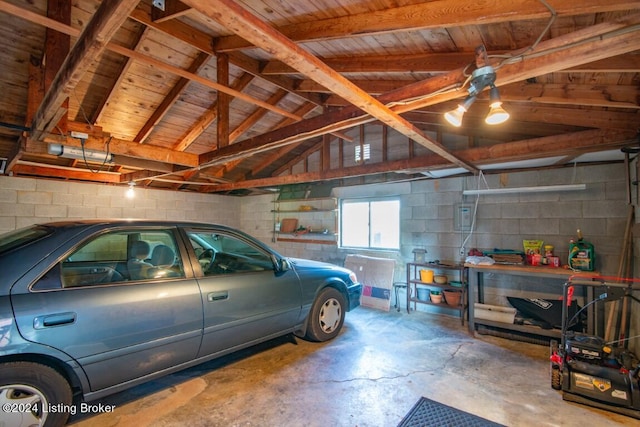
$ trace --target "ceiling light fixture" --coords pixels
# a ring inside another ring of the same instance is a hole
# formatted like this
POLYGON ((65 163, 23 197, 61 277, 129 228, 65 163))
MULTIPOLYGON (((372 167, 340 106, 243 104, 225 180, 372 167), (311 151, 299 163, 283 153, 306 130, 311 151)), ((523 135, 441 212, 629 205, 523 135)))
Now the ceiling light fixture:
POLYGON ((496 75, 494 68, 488 65, 475 69, 471 76, 470 85, 468 91, 469 94, 462 103, 458 105, 456 109, 445 113, 444 117, 452 126, 461 127, 463 116, 475 101, 478 94, 488 87, 490 88, 490 96, 491 108, 489 113, 485 120, 486 123, 492 125, 503 123, 509 118, 509 114, 502 108, 502 104, 498 90, 495 85, 496 75))
POLYGON ((554 185, 531 187, 523 187, 501 188, 488 189, 468 190, 463 190, 463 195, 477 195, 500 194, 527 193, 545 192, 564 191, 575 191, 586 190, 586 184, 568 184, 566 185, 554 185))
POLYGON ((56 144, 48 144, 48 154, 54 155, 65 158, 90 161, 101 163, 109 163, 113 162, 113 154, 81 148, 56 144))
POLYGON ((128 184, 128 188, 126 192, 126 197, 129 199, 133 199, 135 196, 135 189, 136 183, 132 181, 131 180, 128 184))

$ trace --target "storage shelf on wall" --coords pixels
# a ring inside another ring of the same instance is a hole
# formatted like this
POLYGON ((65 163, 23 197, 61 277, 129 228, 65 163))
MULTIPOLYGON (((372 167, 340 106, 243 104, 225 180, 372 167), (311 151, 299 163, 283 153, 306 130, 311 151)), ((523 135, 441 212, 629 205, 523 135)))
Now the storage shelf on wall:
POLYGON ((337 245, 338 235, 336 231, 338 226, 338 219, 337 198, 306 198, 304 199, 290 199, 274 201, 275 207, 272 211, 274 215, 274 231, 275 240, 279 242, 337 245))

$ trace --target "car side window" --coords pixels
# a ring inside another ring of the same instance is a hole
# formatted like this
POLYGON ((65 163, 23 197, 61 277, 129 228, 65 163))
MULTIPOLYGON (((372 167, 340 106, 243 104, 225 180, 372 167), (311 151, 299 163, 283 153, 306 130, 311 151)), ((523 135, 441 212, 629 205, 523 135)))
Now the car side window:
POLYGON ((172 230, 121 230, 102 234, 89 240, 80 246, 48 272, 31 289, 38 290, 60 288, 71 288, 137 281, 147 281, 168 278, 185 278, 185 273, 172 230), (54 286, 59 281, 60 285, 54 286))
POLYGON ((129 235, 128 240, 128 248, 127 269, 129 280, 151 280, 177 278, 185 278, 185 273, 181 256, 175 241, 173 233, 169 231, 154 230, 152 231, 145 231, 129 235))
POLYGON ((120 233, 107 233, 87 242, 77 249, 60 263, 63 288, 97 285, 125 281, 124 268, 126 261, 126 252, 127 236, 120 233))
POLYGON ((189 239, 197 256, 203 272, 206 276, 247 273, 263 271, 271 271, 275 268, 270 254, 255 246, 237 237, 223 233, 201 232, 188 232, 189 239))

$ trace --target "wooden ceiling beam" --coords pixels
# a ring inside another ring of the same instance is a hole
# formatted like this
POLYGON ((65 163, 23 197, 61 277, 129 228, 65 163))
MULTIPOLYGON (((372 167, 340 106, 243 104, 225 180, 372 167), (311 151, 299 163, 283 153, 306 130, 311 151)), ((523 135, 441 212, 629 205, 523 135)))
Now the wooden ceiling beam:
POLYGON ((95 173, 91 171, 59 166, 45 166, 28 162, 19 161, 13 168, 14 176, 32 176, 56 178, 60 178, 68 180, 73 180, 97 182, 116 184, 121 182, 120 178, 120 174, 111 172, 99 172, 95 173))
POLYGON ((541 104, 549 104, 575 106, 604 107, 636 110, 640 109, 640 87, 630 85, 588 85, 566 84, 546 84, 522 82, 518 84, 505 85, 500 88, 500 95, 503 102, 533 102, 541 104))
MULTIPOLYGON (((51 84, 62 67, 65 58, 69 55, 71 40, 70 36, 47 28, 44 43, 44 53, 43 57, 44 73, 45 94, 51 88, 51 84)), ((68 25, 71 23, 71 4, 58 2, 57 0, 47 0, 47 17, 68 25)), ((66 112, 55 125, 56 129, 62 132, 67 132, 67 126, 69 103, 69 98, 65 97, 59 108, 66 112)))
MULTIPOLYGON (((181 77, 172 88, 142 127, 134 138, 134 142, 143 143, 156 126, 173 106, 183 92, 191 81, 185 77, 181 77)), ((198 74, 202 67, 207 63, 211 56, 206 53, 200 52, 188 68, 187 71, 194 74, 198 74)))
MULTIPOLYGON (((610 129, 629 129, 637 126, 640 113, 639 109, 610 110, 604 111, 600 109, 588 108, 567 108, 549 104, 533 105, 522 102, 510 102, 503 105, 506 110, 511 114, 511 119, 499 127, 491 127, 497 129, 509 127, 512 120, 521 123, 536 123, 555 124, 570 127, 576 127, 610 129)), ((417 123, 446 125, 442 114, 456 107, 456 103, 448 102, 405 113, 402 115, 417 123)), ((473 108, 466 114, 463 123, 463 127, 467 125, 467 120, 472 118, 483 119, 489 108, 488 102, 481 101, 475 104, 473 108)), ((476 126, 475 122, 470 126, 476 126)))
MULTIPOLYGON (((282 174, 288 170, 290 170, 296 165, 302 162, 308 163, 307 160, 309 156, 321 150, 322 148, 322 142, 319 143, 308 148, 303 152, 299 155, 282 165, 275 170, 272 175, 277 176, 282 174)), ((307 169, 305 166, 305 173, 307 169)))
MULTIPOLYGON (((105 48, 128 58, 136 60, 181 77, 191 80, 218 91, 223 92, 249 103, 260 106, 281 115, 300 120, 301 118, 289 112, 270 105, 263 101, 204 78, 188 71, 163 62, 151 57, 129 49, 114 43, 101 42, 93 44, 102 46, 99 52, 92 51, 91 60, 85 58, 81 64, 84 72, 89 65, 84 62, 93 62, 101 51, 105 48)), ((4 1, 0 0, 0 11, 6 12, 35 23, 42 24, 49 28, 54 28, 72 36, 77 36, 81 33, 73 27, 60 25, 55 21, 20 8, 14 7, 4 1)), ((42 122, 47 124, 46 132, 50 131, 56 122, 51 117, 60 117, 64 112, 59 112, 57 106, 55 110, 40 106, 43 110, 48 112, 47 120, 43 120, 36 115, 40 128, 40 132, 45 131, 42 122)), ((72 90, 81 76, 71 74, 74 79, 64 86, 64 90, 58 90, 58 97, 63 96, 72 90)), ((123 2, 127 1, 131 2, 134 0, 112 0, 108 2, 103 2, 101 6, 118 1, 123 2)), ((77 48, 77 42, 69 57, 78 55, 73 52, 83 48, 77 48)), ((56 103, 50 101, 45 97, 47 105, 56 103)), ((66 74, 71 73, 68 69, 66 74)), ((81 34, 84 36, 86 30, 81 34)), ((85 53, 85 57, 89 55, 85 53)))
POLYGON ((164 10, 157 7, 153 6, 151 10, 151 17, 154 22, 162 22, 177 18, 186 14, 189 12, 190 8, 186 5, 178 0, 164 0, 164 10))
MULTIPOLYGON (((217 120, 216 118, 217 129, 216 133, 217 139, 215 146, 219 148, 229 145, 230 119, 230 104, 232 99, 225 93, 219 93, 216 100, 217 120)), ((229 59, 227 54, 218 54, 216 57, 216 78, 217 82, 226 86, 229 86, 229 59)), ((276 105, 268 100, 266 102, 271 105, 276 105)))
MULTIPOLYGON (((145 8, 146 4, 142 1, 137 8, 131 13, 131 18, 143 24, 184 42, 189 45, 203 52, 214 56, 216 53, 212 47, 213 41, 209 35, 180 21, 158 22, 152 21, 150 11, 145 8)), ((262 73, 263 64, 239 52, 233 52, 229 54, 230 63, 261 79, 285 90, 299 97, 320 106, 323 101, 316 95, 296 92, 296 82, 292 79, 282 76, 269 76, 262 73)))
MULTIPOLYGON (((92 124, 98 123, 100 120, 105 108, 110 102, 115 95, 116 89, 120 87, 122 82, 126 77, 127 73, 133 64, 133 60, 129 58, 125 58, 118 70, 114 73, 117 77, 110 86, 107 91, 107 94, 100 101, 100 102, 89 121, 92 124)), ((150 30, 147 27, 141 26, 133 41, 130 45, 133 50, 137 49, 147 37, 150 30)))
MULTIPOLYGON (((265 157, 262 161, 252 167, 251 174, 252 176, 256 176, 259 172, 272 165, 276 161, 286 155, 291 151, 296 148, 298 144, 290 144, 285 146, 278 149, 274 150, 265 157)), ((296 111, 299 115, 304 116, 313 110, 312 104, 306 104, 296 111)), ((290 124, 290 120, 285 119, 280 123, 276 127, 276 129, 283 127, 290 124)))
MULTIPOLYGON (((243 134, 247 131, 254 125, 263 117, 266 115, 267 111, 263 109, 256 109, 250 114, 230 133, 229 138, 229 143, 233 143, 243 134)), ((288 93, 287 91, 280 89, 273 94, 271 96, 267 101, 268 102, 275 105, 283 99, 288 93)))
POLYGON ((159 69, 187 79, 213 89, 227 94, 251 104, 256 105, 276 113, 280 115, 289 117, 300 120, 301 118, 287 111, 269 104, 259 99, 250 96, 242 92, 239 92, 221 84, 216 83, 201 76, 158 60, 151 57, 115 44, 110 43, 108 47, 110 51, 135 59, 159 69))
MULTIPOLYGON (((511 102, 533 102, 543 104, 549 104, 581 106, 640 109, 640 105, 637 100, 640 99, 640 87, 632 85, 612 85, 558 84, 518 82, 514 84, 505 85, 500 88, 500 97, 505 104, 511 102)), ((407 80, 351 80, 357 85, 372 95, 377 95, 397 89, 407 85, 407 80)), ((314 82, 305 79, 300 85, 300 90, 306 90, 329 94, 329 90, 314 82)), ((325 105, 342 106, 349 105, 346 101, 339 97, 330 97, 325 101, 325 105)))
MULTIPOLYGON (((434 28, 445 28, 507 22, 515 20, 548 19, 551 15, 549 10, 541 2, 526 0, 515 0, 495 2, 479 2, 471 3, 466 0, 441 0, 334 18, 304 22, 279 27, 275 29, 292 41, 303 42, 351 37, 360 37, 402 31, 413 31, 434 28)), ((613 0, 606 2, 599 0, 565 0, 561 2, 554 2, 553 7, 557 16, 572 16, 591 13, 632 10, 640 8, 636 0, 613 0)), ((249 41, 237 34, 216 39, 214 48, 220 52, 253 47, 249 41)))
POLYGON ((321 61, 305 50, 296 45, 289 39, 230 0, 212 0, 205 3, 199 3, 194 0, 184 2, 208 17, 217 21, 228 28, 301 72, 319 83, 330 87, 333 92, 347 100, 359 108, 456 165, 470 171, 477 171, 473 165, 468 164, 450 153, 438 142, 432 140, 417 128, 380 102, 363 91, 344 77, 327 66, 321 61))
MULTIPOLYGON (((497 72, 496 84, 500 86, 517 82, 570 67, 635 51, 640 49, 640 39, 639 35, 640 14, 633 14, 612 22, 606 22, 541 42, 537 45, 534 56, 526 56, 516 62, 503 64, 497 72)), ((292 126, 288 126, 235 144, 220 151, 200 154, 201 163, 211 165, 241 156, 245 156, 264 151, 368 122, 374 120, 355 106, 348 106, 333 112, 301 121, 292 126)), ((402 113, 433 105, 465 96, 466 90, 447 90, 447 88, 454 88, 466 79, 464 68, 453 72, 433 77, 381 95, 378 99, 385 104, 394 104, 394 111, 402 113)), ((518 52, 513 52, 513 56, 517 58, 518 52)))
POLYGON ((32 126, 33 133, 32 137, 39 139, 44 132, 48 132, 55 127, 60 116, 60 109, 63 102, 68 97, 85 73, 92 65, 105 48, 107 43, 128 17, 137 4, 139 0, 106 0, 101 2, 99 7, 66 58, 45 96, 34 118, 32 126))
MULTIPOLYGON (((437 74, 446 73, 469 64, 470 52, 443 53, 388 55, 348 56, 329 58, 319 58, 329 66, 342 74, 375 73, 382 73, 392 75, 396 73, 405 75, 408 69, 415 73, 422 73, 437 74)), ((633 73, 640 72, 640 55, 634 54, 624 54, 617 56, 568 68, 557 72, 606 72, 633 73)), ((269 61, 263 66, 262 73, 270 76, 297 74, 296 70, 281 61, 269 61)), ((507 51, 490 51, 489 56, 504 55, 507 51)))
MULTIPOLYGON (((99 138, 90 136, 86 141, 84 145, 86 149, 100 151, 104 152, 108 151, 113 154, 129 157, 179 165, 187 167, 197 167, 199 163, 199 156, 195 154, 181 152, 157 146, 146 145, 107 136, 99 138)), ((80 148, 82 146, 80 140, 72 137, 64 137, 56 136, 44 136, 44 143, 57 143, 80 148)), ((46 153, 46 149, 45 144, 33 140, 29 140, 27 146, 27 152, 38 153, 40 145, 44 147, 42 151, 46 153)))
MULTIPOLYGON (((173 149, 177 151, 184 151, 203 133, 208 129, 218 116, 217 101, 204 113, 198 119, 190 128, 184 137, 174 145, 173 149)), ((247 73, 243 73, 234 83, 231 87, 238 91, 242 91, 256 78, 251 74, 247 73)), ((266 102, 273 104, 269 99, 266 102)), ((263 109, 262 111, 268 111, 263 109)))
MULTIPOLYGON (((629 145, 631 140, 635 139, 635 131, 630 130, 622 131, 591 130, 573 133, 500 144, 488 147, 477 147, 455 151, 456 155, 465 160, 480 166, 504 162, 566 155, 573 153, 618 149, 629 145)), ((405 173, 415 173, 441 169, 452 166, 446 160, 436 155, 429 154, 425 156, 417 156, 410 159, 406 159, 346 167, 340 167, 325 171, 312 172, 249 180, 232 183, 215 185, 209 190, 218 192, 283 185, 304 182, 313 182, 394 172, 405 173)))

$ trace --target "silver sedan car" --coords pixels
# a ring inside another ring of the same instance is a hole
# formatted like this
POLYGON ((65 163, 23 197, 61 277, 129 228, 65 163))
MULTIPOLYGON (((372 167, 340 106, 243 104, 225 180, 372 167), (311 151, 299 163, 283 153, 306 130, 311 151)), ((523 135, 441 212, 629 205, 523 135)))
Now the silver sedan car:
POLYGON ((284 257, 245 233, 225 226, 185 222, 109 220, 59 222, 35 225, 0 236, 0 403, 0 426, 59 426, 89 402, 147 381, 291 332, 312 341, 324 341, 335 337, 341 331, 345 314, 359 305, 362 288, 353 272, 331 264, 284 257))

